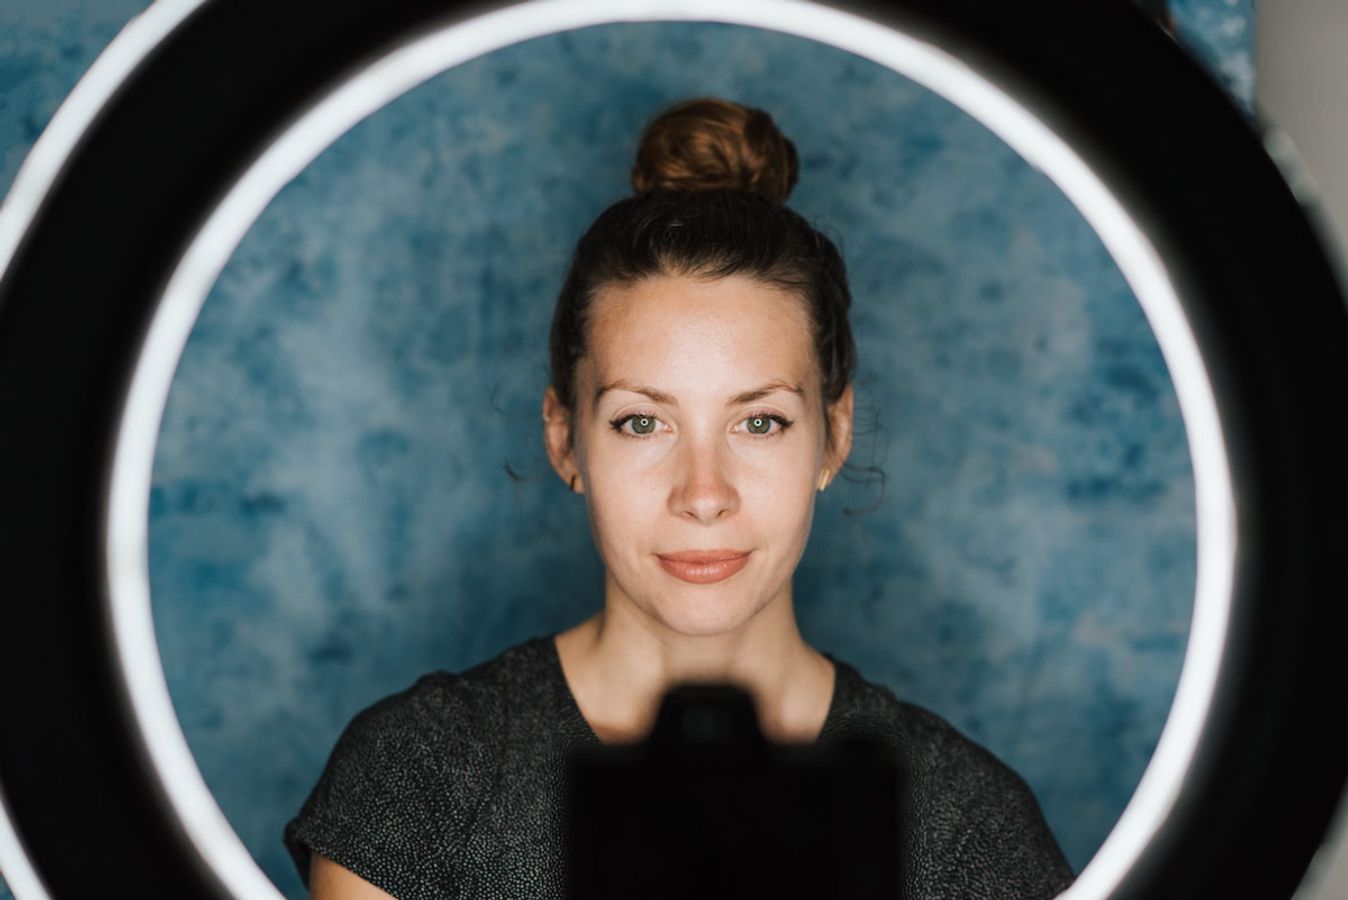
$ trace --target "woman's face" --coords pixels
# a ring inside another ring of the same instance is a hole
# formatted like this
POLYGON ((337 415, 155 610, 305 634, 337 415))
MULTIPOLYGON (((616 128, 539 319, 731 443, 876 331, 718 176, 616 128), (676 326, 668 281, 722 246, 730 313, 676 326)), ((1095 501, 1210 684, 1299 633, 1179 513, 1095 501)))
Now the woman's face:
POLYGON ((567 417, 550 388, 544 406, 550 456, 560 476, 586 494, 593 532, 607 570, 609 601, 628 601, 666 627, 689 636, 734 631, 773 601, 789 601, 791 577, 806 545, 821 470, 837 471, 850 447, 851 389, 829 410, 835 438, 830 450, 807 310, 800 297, 745 276, 712 280, 664 276, 600 292, 590 310, 587 353, 577 368, 576 409, 567 417))

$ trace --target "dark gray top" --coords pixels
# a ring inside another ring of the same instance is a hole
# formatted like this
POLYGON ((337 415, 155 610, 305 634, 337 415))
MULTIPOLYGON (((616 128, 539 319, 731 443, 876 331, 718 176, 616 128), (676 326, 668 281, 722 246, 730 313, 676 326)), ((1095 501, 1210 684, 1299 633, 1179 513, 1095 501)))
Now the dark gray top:
MULTIPOLYGON (((559 898, 565 895, 561 835, 563 759, 569 746, 598 743, 567 685, 552 636, 532 638, 463 673, 434 672, 357 714, 340 737, 317 784, 284 833, 284 841, 307 885, 310 850, 319 852, 401 900, 441 898, 559 898)), ((866 681, 853 667, 831 656, 838 675, 820 741, 856 732, 881 736, 905 755, 905 776, 911 780, 914 828, 904 835, 906 898, 1047 898, 1063 890, 1074 878, 1029 788, 1016 773, 933 713, 897 699, 888 688, 866 681)))

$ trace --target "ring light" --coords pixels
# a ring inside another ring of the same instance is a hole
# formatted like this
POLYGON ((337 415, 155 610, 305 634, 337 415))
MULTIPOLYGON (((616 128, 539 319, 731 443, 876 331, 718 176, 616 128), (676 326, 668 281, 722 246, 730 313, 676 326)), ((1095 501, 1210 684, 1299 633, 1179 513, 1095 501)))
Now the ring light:
POLYGON ((1159 30, 1128 5, 1042 0, 1033 12, 975 0, 917 0, 850 11, 802 1, 548 0, 484 11, 416 0, 352 0, 315 16, 295 2, 160 0, 115 39, 61 109, 20 172, 0 222, 0 495, 7 498, 0 526, 15 646, 0 659, 6 734, 0 742, 0 863, 21 899, 74 896, 114 879, 192 896, 279 897, 230 828, 197 770, 170 703, 150 616, 146 524, 153 449, 174 369, 208 290, 248 228, 283 185, 356 122, 445 69, 535 36, 620 21, 711 21, 770 29, 830 45, 887 66, 958 105, 1049 176, 1094 227, 1140 301, 1174 380, 1194 465, 1199 568, 1192 626, 1179 686, 1157 749, 1120 821, 1064 898, 1290 894, 1324 832, 1343 785, 1348 746, 1334 679, 1336 519, 1348 496, 1330 418, 1348 402, 1348 319, 1329 266, 1300 207, 1238 112, 1159 30), (83 821, 93 838, 73 841, 68 822, 83 821), (145 139, 173 117, 173 140, 145 139), (1255 872, 1230 862, 1259 859, 1255 872), (44 694, 23 689, 39 676, 44 694))

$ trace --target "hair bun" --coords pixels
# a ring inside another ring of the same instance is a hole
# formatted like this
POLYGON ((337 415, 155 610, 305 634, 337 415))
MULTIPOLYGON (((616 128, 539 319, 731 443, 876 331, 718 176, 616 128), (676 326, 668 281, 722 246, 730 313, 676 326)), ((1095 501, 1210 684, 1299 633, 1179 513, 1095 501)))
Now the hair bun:
POLYGON ((783 135, 767 112, 718 98, 697 98, 673 105, 645 126, 631 178, 637 194, 663 190, 690 191, 725 189, 757 193, 776 203, 784 203, 798 179, 798 157, 793 143, 783 135))

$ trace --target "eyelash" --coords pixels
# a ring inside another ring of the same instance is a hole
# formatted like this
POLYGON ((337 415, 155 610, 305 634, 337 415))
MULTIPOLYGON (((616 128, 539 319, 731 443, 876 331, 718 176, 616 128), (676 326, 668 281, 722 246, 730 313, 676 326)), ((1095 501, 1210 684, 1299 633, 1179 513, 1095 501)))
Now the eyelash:
MULTIPOLYGON (((764 418, 779 424, 777 429, 766 434, 757 434, 749 433, 752 438, 759 439, 766 439, 778 436, 790 427, 794 423, 779 414, 767 412, 749 414, 741 419, 740 423, 756 418, 764 418)), ((615 419, 610 423, 614 431, 626 437, 641 440, 652 438, 654 434, 641 435, 626 431, 624 426, 629 422, 638 418, 649 418, 660 422, 659 417, 646 413, 633 413, 615 419)))

